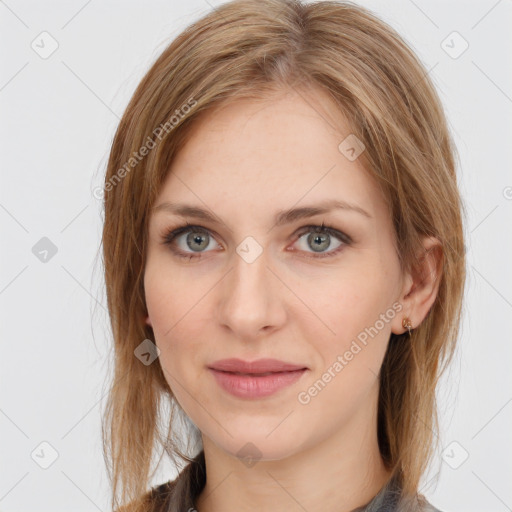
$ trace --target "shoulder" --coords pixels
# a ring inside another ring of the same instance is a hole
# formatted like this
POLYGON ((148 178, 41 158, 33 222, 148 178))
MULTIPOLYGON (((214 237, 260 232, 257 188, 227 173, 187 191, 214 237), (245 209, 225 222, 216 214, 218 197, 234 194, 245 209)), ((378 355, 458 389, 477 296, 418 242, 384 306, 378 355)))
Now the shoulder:
POLYGON ((176 485, 176 479, 165 483, 154 486, 142 496, 141 501, 137 500, 137 503, 131 502, 127 505, 115 510, 115 512, 167 512, 170 508, 170 504, 172 501, 174 492, 176 485))
POLYGON ((404 493, 398 478, 394 477, 388 483, 363 512, 444 512, 432 505, 423 494, 419 493, 409 494, 404 493))
POLYGON ((419 507, 419 512, 445 512, 433 506, 423 495, 419 495, 418 497, 419 507))
POLYGON ((194 505, 195 501, 205 484, 206 478, 206 472, 204 460, 204 452, 202 451, 186 465, 175 479, 153 487, 145 496, 145 512, 186 512, 194 509, 194 505))
POLYGON ((176 486, 177 479, 152 487, 145 495, 145 501, 148 505, 148 511, 153 512, 164 512, 169 510, 169 505, 172 500, 176 486))

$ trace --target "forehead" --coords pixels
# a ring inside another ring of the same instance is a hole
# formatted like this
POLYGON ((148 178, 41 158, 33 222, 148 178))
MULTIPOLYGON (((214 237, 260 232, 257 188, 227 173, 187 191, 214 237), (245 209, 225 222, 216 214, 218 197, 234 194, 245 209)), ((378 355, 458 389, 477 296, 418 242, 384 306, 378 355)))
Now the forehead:
POLYGON ((291 160, 295 154, 300 160, 307 154, 318 157, 318 152, 329 148, 337 150, 338 141, 350 134, 351 130, 348 122, 325 92, 320 89, 307 89, 299 90, 287 89, 279 90, 260 99, 237 99, 231 100, 203 114, 195 124, 190 133, 189 140, 180 151, 180 158, 201 157, 205 151, 211 152, 213 146, 233 153, 238 149, 237 153, 250 154, 260 157, 265 153, 270 158, 283 158, 284 154, 291 160), (206 150, 200 147, 208 146, 206 150))
POLYGON ((280 94, 261 100, 245 99, 233 101, 209 112, 196 123, 186 143, 176 155, 159 197, 160 200, 192 203, 229 216, 248 210, 258 216, 295 205, 310 204, 328 199, 337 199, 359 205, 373 216, 383 212, 384 205, 380 190, 359 159, 351 161, 339 148, 340 143, 351 134, 350 125, 323 92, 286 91, 280 94))

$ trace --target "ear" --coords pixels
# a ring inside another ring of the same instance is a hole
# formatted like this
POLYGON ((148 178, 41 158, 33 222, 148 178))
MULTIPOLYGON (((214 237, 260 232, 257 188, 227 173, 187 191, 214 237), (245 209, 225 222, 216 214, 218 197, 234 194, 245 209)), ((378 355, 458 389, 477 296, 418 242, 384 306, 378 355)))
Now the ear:
POLYGON ((404 317, 408 317, 412 325, 413 329, 418 327, 427 315, 435 300, 438 292, 442 268, 442 259, 443 253, 442 246, 438 239, 434 237, 425 237, 423 240, 423 247, 417 255, 417 262, 411 272, 406 274, 400 296, 398 300, 402 304, 403 309, 399 314, 395 316, 392 322, 392 332, 395 334, 401 334, 408 331, 402 325, 402 321, 404 317))
POLYGON ((152 324, 150 318, 149 320, 149 316, 146 316, 145 321, 146 324, 152 327, 152 324))

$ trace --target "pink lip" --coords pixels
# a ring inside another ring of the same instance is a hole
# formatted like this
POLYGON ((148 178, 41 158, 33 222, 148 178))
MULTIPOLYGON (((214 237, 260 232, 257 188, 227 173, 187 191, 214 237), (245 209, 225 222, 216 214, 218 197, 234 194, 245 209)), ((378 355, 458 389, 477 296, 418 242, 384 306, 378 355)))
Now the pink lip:
POLYGON ((262 359, 252 362, 248 362, 237 359, 228 359, 215 362, 209 368, 219 385, 234 396, 241 398, 262 398, 273 394, 297 381, 309 369, 304 366, 287 363, 273 359, 262 359))

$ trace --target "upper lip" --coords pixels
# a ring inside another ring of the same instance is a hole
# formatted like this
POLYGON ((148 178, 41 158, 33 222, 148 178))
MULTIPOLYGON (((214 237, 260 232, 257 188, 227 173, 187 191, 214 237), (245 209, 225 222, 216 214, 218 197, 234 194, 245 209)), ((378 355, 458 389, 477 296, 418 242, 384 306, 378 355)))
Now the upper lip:
POLYGON ((307 369, 307 366, 289 363, 279 360, 266 358, 253 361, 246 361, 234 358, 219 360, 209 365, 208 367, 215 370, 231 372, 246 373, 256 374, 269 372, 276 373, 280 372, 307 369))

